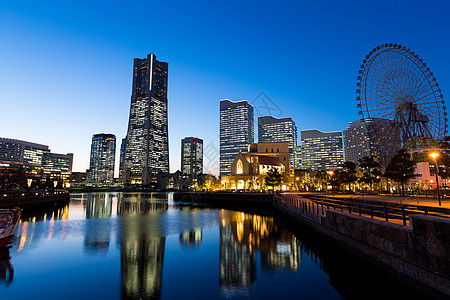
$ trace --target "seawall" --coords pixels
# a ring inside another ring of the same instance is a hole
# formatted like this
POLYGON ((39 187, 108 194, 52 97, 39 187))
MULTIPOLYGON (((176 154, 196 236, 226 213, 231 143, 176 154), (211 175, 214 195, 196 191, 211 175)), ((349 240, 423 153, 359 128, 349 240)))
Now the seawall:
POLYGON ((45 194, 17 196, 13 197, 0 197, 0 208, 12 208, 17 206, 22 209, 31 209, 45 207, 60 205, 69 203, 70 198, 69 193, 63 192, 62 193, 45 195, 45 194))
POLYGON ((437 292, 441 296, 445 295, 450 296, 450 219, 419 215, 410 215, 411 222, 409 227, 332 210, 325 210, 325 214, 320 216, 284 205, 282 197, 274 201, 274 208, 288 218, 331 240, 353 253, 367 260, 409 282, 433 293, 437 292))

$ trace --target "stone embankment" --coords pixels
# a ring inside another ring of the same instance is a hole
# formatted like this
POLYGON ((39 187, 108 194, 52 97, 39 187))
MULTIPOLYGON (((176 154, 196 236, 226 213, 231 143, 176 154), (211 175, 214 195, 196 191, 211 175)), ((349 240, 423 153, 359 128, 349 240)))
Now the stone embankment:
POLYGON ((22 209, 28 209, 46 207, 60 205, 69 203, 70 197, 68 192, 44 193, 40 192, 38 193, 19 194, 12 196, 6 196, 0 197, 0 208, 12 208, 17 206, 22 209))
POLYGON ((331 240, 355 254, 380 266, 392 273, 397 273, 401 278, 406 278, 415 285, 450 297, 450 218, 416 214, 409 216, 409 226, 388 222, 382 220, 335 210, 321 209, 310 200, 299 196, 296 204, 291 206, 292 202, 284 196, 274 196, 274 208, 292 220, 331 240))

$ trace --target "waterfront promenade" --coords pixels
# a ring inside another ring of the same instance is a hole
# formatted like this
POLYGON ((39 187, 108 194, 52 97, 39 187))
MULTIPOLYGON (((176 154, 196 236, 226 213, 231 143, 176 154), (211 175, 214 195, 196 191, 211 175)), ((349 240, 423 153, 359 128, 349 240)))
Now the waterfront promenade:
POLYGON ((441 206, 437 205, 437 201, 433 199, 418 199, 419 205, 416 199, 376 196, 359 196, 320 194, 286 194, 275 195, 273 204, 275 209, 296 223, 315 233, 333 241, 338 245, 359 256, 400 277, 409 281, 414 285, 442 293, 448 297, 450 292, 450 210, 446 199, 441 206))

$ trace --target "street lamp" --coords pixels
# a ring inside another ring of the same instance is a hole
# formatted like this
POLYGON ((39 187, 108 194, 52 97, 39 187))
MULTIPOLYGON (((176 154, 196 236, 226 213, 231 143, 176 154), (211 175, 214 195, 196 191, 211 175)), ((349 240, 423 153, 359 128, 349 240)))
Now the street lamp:
POLYGON ((439 190, 438 173, 438 167, 436 159, 436 157, 440 154, 436 153, 430 153, 430 155, 433 159, 435 163, 436 171, 435 169, 436 173, 436 178, 437 190, 439 206, 441 206, 441 203, 439 190))

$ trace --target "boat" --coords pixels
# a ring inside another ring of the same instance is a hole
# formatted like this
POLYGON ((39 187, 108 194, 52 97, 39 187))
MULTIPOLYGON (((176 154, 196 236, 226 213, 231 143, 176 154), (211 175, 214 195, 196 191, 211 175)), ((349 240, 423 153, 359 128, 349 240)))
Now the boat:
POLYGON ((0 249, 1 249, 10 245, 13 234, 16 227, 19 222, 20 218, 21 212, 20 208, 16 207, 13 209, 0 209, 0 249))

